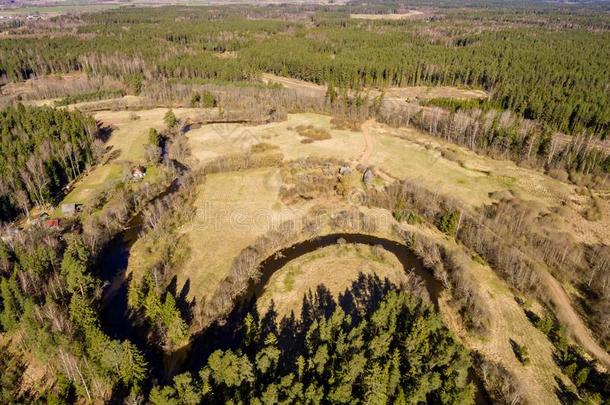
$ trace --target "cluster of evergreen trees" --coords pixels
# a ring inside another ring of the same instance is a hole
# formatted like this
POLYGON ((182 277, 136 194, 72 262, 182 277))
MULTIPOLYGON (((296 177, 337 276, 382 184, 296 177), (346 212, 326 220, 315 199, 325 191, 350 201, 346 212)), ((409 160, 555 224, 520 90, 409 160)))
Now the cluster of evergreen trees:
MULTIPOLYGON (((312 25, 303 20, 248 19, 253 15, 262 16, 250 8, 228 10, 187 8, 173 8, 119 10, 85 17, 78 33, 87 35, 0 41, 0 74, 14 80, 24 79, 32 75, 81 70, 96 74, 111 74, 128 81, 134 74, 150 78, 198 79, 218 81, 240 81, 253 79, 258 72, 271 72, 317 83, 331 83, 338 87, 355 89, 370 86, 446 85, 482 87, 492 92, 491 102, 494 106, 514 111, 526 118, 540 120, 565 133, 586 131, 607 137, 610 122, 610 94, 606 86, 610 79, 607 67, 607 56, 610 52, 610 37, 607 30, 599 28, 599 19, 579 19, 578 28, 567 27, 550 29, 532 23, 524 29, 518 11, 503 10, 498 22, 501 30, 485 30, 480 20, 491 17, 484 13, 451 13, 441 21, 353 21, 346 14, 316 14, 312 25), (229 57, 217 56, 226 51, 237 52, 229 57)), ((554 14, 543 17, 550 21, 572 21, 570 16, 554 14)), ((275 16, 270 9, 265 15, 275 16)))
POLYGON ((9 220, 20 210, 27 214, 30 207, 34 205, 38 206, 53 202, 55 198, 65 184, 77 177, 92 160, 91 144, 97 132, 96 122, 90 117, 81 113, 44 107, 26 107, 20 104, 0 111, 0 171, 3 175, 0 179, 0 220, 9 220))
POLYGON ((320 286, 315 294, 311 293, 305 298, 301 317, 297 319, 294 315, 278 320, 272 307, 261 320, 255 312, 246 316, 238 344, 233 349, 213 351, 196 379, 189 373, 176 376, 172 385, 154 388, 149 396, 153 404, 180 403, 350 403, 356 401, 373 404, 398 403, 454 403, 465 404, 473 402, 474 387, 468 380, 468 371, 471 363, 468 354, 452 337, 444 326, 440 317, 427 303, 371 276, 362 276, 335 304, 327 290, 320 286))
MULTIPOLYGON (((90 400, 107 397, 115 388, 122 387, 128 391, 139 392, 142 381, 148 376, 146 363, 138 349, 130 342, 110 339, 101 329, 98 313, 99 280, 91 273, 92 259, 87 246, 80 235, 67 235, 64 242, 59 236, 42 229, 32 229, 9 246, 0 241, 0 331, 8 336, 17 336, 19 347, 32 356, 32 361, 45 363, 59 380, 66 382, 56 384, 45 393, 42 387, 31 394, 58 403, 69 403, 68 396, 73 395, 90 400)), ((0 361, 18 366, 18 360, 5 359, 2 355, 0 361)), ((19 384, 14 375, 6 388, 19 384)))
POLYGON ((556 350, 554 359, 558 365, 573 383, 575 387, 567 387, 561 383, 558 397, 565 403, 601 403, 610 396, 610 374, 596 365, 594 361, 585 356, 581 348, 570 343, 566 329, 551 317, 547 316, 541 318, 531 312, 526 310, 527 315, 537 328, 547 335, 556 350))

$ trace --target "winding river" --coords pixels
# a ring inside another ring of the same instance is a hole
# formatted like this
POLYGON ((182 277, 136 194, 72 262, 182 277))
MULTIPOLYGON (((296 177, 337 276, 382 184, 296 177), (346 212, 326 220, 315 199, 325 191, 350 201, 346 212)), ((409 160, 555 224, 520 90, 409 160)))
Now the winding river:
MULTIPOLYGON (((103 320, 104 328, 113 338, 128 339, 135 343, 143 352, 152 370, 152 378, 160 381, 167 380, 172 374, 186 371, 197 372, 204 364, 209 355, 217 349, 225 350, 237 347, 239 334, 237 330, 245 313, 252 309, 256 301, 263 293, 272 275, 291 261, 301 256, 338 243, 361 244, 373 246, 380 246, 397 257, 406 272, 413 272, 420 278, 425 286, 432 303, 438 311, 439 297, 444 287, 421 262, 413 252, 405 245, 389 239, 364 234, 336 233, 310 239, 280 250, 261 262, 260 267, 261 276, 256 280, 251 281, 247 290, 237 301, 235 309, 225 322, 217 323, 192 338, 188 360, 180 368, 169 373, 165 369, 163 355, 145 344, 145 337, 142 333, 142 329, 129 314, 127 306, 127 282, 125 275, 131 246, 137 237, 141 224, 135 220, 122 234, 118 235, 109 245, 104 256, 104 280, 109 283, 104 296, 103 320)), ((479 405, 491 403, 489 398, 476 374, 472 371, 468 376, 477 386, 475 402, 479 405)))
POLYGON ((256 281, 251 282, 246 295, 246 299, 258 298, 262 295, 272 275, 283 267, 289 262, 301 256, 325 247, 334 245, 338 243, 359 244, 374 246, 380 246, 397 257, 406 272, 413 272, 422 280, 434 306, 438 311, 438 299, 443 287, 441 283, 433 277, 430 271, 425 268, 415 254, 404 245, 389 239, 364 234, 342 233, 335 233, 310 239, 281 250, 264 260, 260 266, 261 277, 256 281))

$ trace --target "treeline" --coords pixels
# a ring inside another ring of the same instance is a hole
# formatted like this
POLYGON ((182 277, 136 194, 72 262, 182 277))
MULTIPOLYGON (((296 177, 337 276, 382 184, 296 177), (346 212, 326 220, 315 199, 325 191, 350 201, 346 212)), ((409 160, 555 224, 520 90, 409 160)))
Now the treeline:
POLYGON ((178 403, 226 403, 230 402, 277 403, 340 403, 354 400, 369 403, 393 403, 402 404, 416 402, 473 404, 474 386, 467 380, 470 361, 468 354, 452 337, 430 305, 373 276, 362 276, 341 296, 336 304, 327 290, 321 285, 315 293, 310 292, 304 299, 302 316, 277 319, 273 307, 261 318, 256 312, 248 314, 241 325, 237 341, 229 350, 215 350, 195 378, 189 373, 176 376, 172 385, 154 388, 149 397, 153 404, 178 403))
POLYGON ((95 121, 90 117, 81 113, 44 107, 26 107, 20 104, 0 111, 0 171, 3 175, 0 179, 0 220, 11 220, 20 210, 27 215, 31 206, 40 206, 54 202, 64 186, 79 175, 93 160, 91 145, 96 137, 98 130, 95 121))
MULTIPOLYGON (((518 198, 505 198, 476 213, 472 212, 450 198, 441 196, 414 183, 403 181, 388 186, 385 190, 369 190, 366 200, 369 204, 396 211, 400 209, 404 218, 417 218, 435 225, 440 230, 450 230, 449 234, 466 247, 475 252, 501 277, 510 285, 521 292, 533 295, 550 305, 554 298, 544 280, 543 272, 549 271, 558 279, 568 281, 579 289, 581 293, 579 309, 602 345, 607 347, 610 341, 610 314, 607 310, 610 306, 610 250, 607 246, 591 245, 575 241, 556 228, 548 226, 549 218, 538 215, 538 211, 518 198)), ((456 297, 464 312, 466 321, 473 315, 475 322, 485 318, 478 314, 482 301, 476 289, 460 269, 459 259, 447 257, 445 252, 433 252, 429 247, 427 256, 432 258, 430 267, 445 267, 451 283, 466 294, 462 297, 456 297), (459 270, 452 275, 452 269, 459 270)))
POLYGON ((553 345, 555 353, 554 360, 575 386, 569 387, 561 383, 557 392, 558 398, 565 403, 603 403, 604 399, 610 396, 610 375, 607 370, 600 369, 594 361, 588 358, 577 345, 571 344, 565 328, 558 324, 552 316, 539 316, 528 309, 524 309, 529 319, 540 331, 546 335, 553 345))
POLYGON ((167 183, 174 177, 171 168, 163 167, 155 182, 126 182, 110 185, 96 196, 83 209, 81 216, 72 222, 64 220, 71 232, 62 234, 60 230, 34 225, 0 242, 0 330, 15 356, 0 359, 15 365, 14 374, 5 373, 8 389, 15 393, 22 388, 19 370, 20 354, 27 353, 27 362, 35 367, 41 363, 47 367, 48 375, 41 378, 42 385, 32 388, 22 402, 73 403, 79 399, 88 401, 107 400, 117 395, 135 400, 143 395, 144 381, 150 379, 150 369, 141 351, 130 340, 111 339, 106 333, 99 315, 102 311, 103 286, 99 277, 101 258, 106 252, 104 248, 126 225, 131 218, 167 187, 167 183))
POLYGON ((508 159, 527 165, 545 169, 551 174, 555 172, 563 181, 567 180, 570 172, 578 172, 594 175, 610 173, 610 154, 598 146, 594 137, 585 133, 576 134, 570 138, 562 138, 543 122, 525 119, 507 110, 502 111, 491 108, 461 108, 465 105, 469 107, 475 102, 457 102, 433 101, 449 108, 449 110, 437 107, 406 107, 398 109, 384 108, 376 117, 381 121, 393 126, 412 125, 427 133, 467 147, 477 152, 487 154, 495 158, 508 159))
POLYGON ((134 259, 130 261, 127 271, 132 274, 128 292, 128 305, 134 315, 143 320, 150 333, 149 343, 168 353, 188 344, 190 337, 191 306, 176 289, 171 287, 177 272, 188 257, 189 252, 184 236, 178 234, 179 228, 193 218, 194 212, 190 206, 196 196, 197 186, 202 179, 198 172, 180 177, 180 191, 156 200, 143 211, 144 231, 132 249, 134 259))
POLYGON ((101 100, 102 99, 123 97, 125 94, 124 90, 119 89, 117 90, 101 90, 90 92, 80 93, 72 95, 66 96, 54 102, 54 106, 66 106, 72 104, 89 101, 101 100))
MULTIPOLYGON (((606 138, 610 125, 610 96, 606 85, 610 79, 607 67, 610 39, 608 31, 566 28, 552 29, 528 26, 525 30, 517 21, 503 24, 501 30, 489 31, 481 24, 481 13, 452 14, 425 22, 411 21, 353 21, 345 14, 340 15, 319 13, 311 17, 315 24, 306 24, 304 19, 281 20, 251 19, 253 15, 274 16, 273 12, 236 8, 229 11, 181 7, 134 9, 108 12, 84 17, 77 36, 6 39, 0 41, 0 75, 12 80, 22 80, 32 76, 59 72, 84 71, 96 75, 113 75, 127 82, 137 75, 147 80, 165 78, 235 81, 254 80, 259 72, 271 72, 320 84, 327 83, 343 88, 428 85, 473 86, 490 90, 493 105, 516 112, 525 118, 540 120, 555 129, 567 133, 585 131, 606 138)), ((503 10, 504 15, 518 21, 518 10, 503 10)), ((286 16, 286 9, 276 14, 286 16)), ((571 17, 558 14, 558 19, 571 17)))
POLYGON ((398 30, 383 34, 352 28, 329 27, 314 34, 325 36, 325 41, 301 37, 287 38, 278 43, 271 40, 255 44, 241 52, 261 69, 317 83, 330 83, 351 89, 372 86, 400 86, 433 85, 472 86, 485 88, 492 93, 491 100, 499 106, 516 112, 529 119, 539 119, 568 134, 585 129, 600 136, 607 136, 610 120, 609 97, 605 84, 608 80, 603 54, 607 54, 608 35, 587 33, 508 30, 499 32, 479 34, 466 46, 437 44, 426 36, 398 30), (413 46, 396 48, 395 43, 409 43, 413 46))

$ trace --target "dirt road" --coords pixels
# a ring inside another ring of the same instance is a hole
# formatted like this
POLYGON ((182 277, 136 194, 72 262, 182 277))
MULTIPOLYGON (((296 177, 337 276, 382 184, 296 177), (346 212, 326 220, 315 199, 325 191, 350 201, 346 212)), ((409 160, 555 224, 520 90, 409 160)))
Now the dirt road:
POLYGON ((277 76, 272 74, 264 73, 262 76, 262 81, 265 83, 277 83, 289 89, 292 89, 299 92, 301 94, 311 96, 326 96, 326 86, 320 85, 305 81, 297 79, 286 77, 277 76))
MULTIPOLYGON (((370 158, 374 151, 375 140, 371 133, 371 129, 372 125, 376 122, 374 119, 369 119, 362 124, 361 129, 364 138, 365 146, 363 151, 357 163, 365 166, 369 166, 369 162, 370 158)), ((399 180, 397 177, 393 176, 385 171, 381 167, 376 167, 374 171, 377 176, 378 176, 388 184, 393 182, 399 180)))
POLYGON ((374 140, 370 133, 370 129, 371 125, 376 121, 372 119, 369 119, 362 124, 361 129, 364 137, 365 147, 361 156, 359 160, 359 163, 365 166, 368 166, 369 160, 374 148, 374 140))
POLYGON ((610 356, 593 338, 589 330, 571 304, 570 299, 559 282, 553 276, 547 272, 542 272, 542 279, 546 285, 550 300, 555 310, 555 314, 561 323, 567 327, 568 331, 577 342, 603 365, 606 369, 610 370, 610 356))

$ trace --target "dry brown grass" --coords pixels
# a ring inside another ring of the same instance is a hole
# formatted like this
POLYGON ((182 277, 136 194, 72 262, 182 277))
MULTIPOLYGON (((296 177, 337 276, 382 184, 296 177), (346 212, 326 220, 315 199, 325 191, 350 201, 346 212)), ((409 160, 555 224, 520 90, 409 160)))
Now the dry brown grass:
POLYGON ((350 14, 350 18, 355 19, 360 19, 381 20, 381 19, 394 20, 409 19, 414 17, 423 15, 424 13, 420 11, 414 10, 410 10, 405 13, 380 14, 350 14))
MULTIPOLYGON (((406 100, 410 101, 418 99, 447 98, 466 99, 477 98, 479 99, 486 98, 490 95, 485 91, 480 89, 474 89, 445 86, 411 86, 409 87, 392 87, 384 89, 384 103, 397 104, 404 104, 406 100)), ((262 81, 265 83, 275 83, 280 84, 285 88, 294 90, 303 96, 316 97, 324 97, 328 87, 297 79, 269 74, 262 74, 262 81)), ((382 93, 377 89, 366 89, 366 92, 371 99, 377 97, 382 93)))
POLYGON ((465 100, 466 99, 483 99, 488 97, 488 93, 484 90, 446 86, 445 86, 412 86, 408 87, 392 87, 385 90, 385 99, 392 101, 397 99, 410 101, 440 98, 449 98, 465 100))
POLYGON ((295 129, 297 133, 301 136, 305 138, 300 141, 304 144, 311 143, 316 141, 327 140, 332 138, 328 130, 321 128, 317 128, 312 125, 298 125, 295 129))
POLYGON ((286 160, 290 160, 310 156, 356 160, 364 148, 363 135, 349 131, 332 129, 331 122, 331 117, 312 113, 289 114, 286 121, 270 123, 263 125, 218 124, 206 125, 198 129, 190 131, 186 134, 194 157, 203 164, 223 155, 240 151, 246 151, 258 143, 264 143, 278 147, 286 160), (300 142, 303 138, 295 129, 300 126, 311 126, 321 132, 327 132, 331 138, 308 143, 300 142))
MULTIPOLYGON (((476 281, 485 301, 486 309, 489 313, 491 322, 484 337, 469 333, 465 330, 460 316, 453 305, 448 294, 443 294, 441 301, 441 313, 448 326, 468 348, 479 351, 487 358, 499 362, 515 375, 519 384, 522 388, 521 395, 530 403, 558 404, 558 400, 554 391, 556 384, 554 379, 556 375, 569 385, 568 380, 562 374, 553 359, 553 346, 546 336, 535 327, 526 316, 524 310, 517 302, 511 289, 487 264, 483 264, 463 253, 465 262, 469 272, 476 281), (510 338, 526 346, 530 354, 530 364, 524 367, 515 356, 510 343, 510 338)), ((403 228, 418 235, 429 238, 450 249, 463 249, 436 229, 418 225, 403 225, 403 228)), ((541 307, 532 302, 532 310, 539 311, 541 307)))
POLYGON ((349 119, 345 117, 334 117, 330 121, 333 129, 342 130, 360 131, 361 129, 362 122, 353 119, 349 119))
POLYGON ((191 253, 189 260, 178 273, 178 286, 182 286, 187 280, 190 284, 190 297, 207 297, 214 292, 221 280, 227 276, 233 260, 241 250, 252 243, 260 236, 266 233, 273 225, 292 218, 294 213, 278 199, 281 182, 278 168, 264 168, 238 172, 219 173, 207 176, 205 183, 200 186, 197 199, 194 204, 197 210, 195 221, 183 227, 182 231, 187 238, 191 253))

